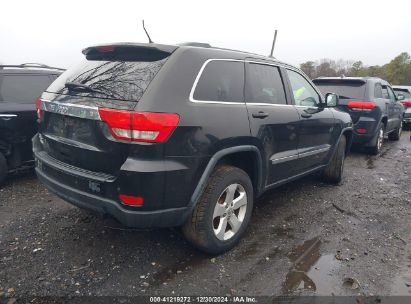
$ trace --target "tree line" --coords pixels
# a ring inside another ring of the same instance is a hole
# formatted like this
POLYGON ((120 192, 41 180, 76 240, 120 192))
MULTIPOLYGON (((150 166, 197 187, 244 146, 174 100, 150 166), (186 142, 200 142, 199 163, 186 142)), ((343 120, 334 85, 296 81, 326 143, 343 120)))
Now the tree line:
POLYGON ((312 79, 323 76, 343 76, 361 77, 368 76, 379 77, 389 82, 393 85, 411 85, 411 57, 407 52, 403 52, 388 63, 381 66, 377 65, 369 66, 364 65, 362 61, 338 60, 324 59, 317 61, 308 61, 300 64, 300 68, 312 79))

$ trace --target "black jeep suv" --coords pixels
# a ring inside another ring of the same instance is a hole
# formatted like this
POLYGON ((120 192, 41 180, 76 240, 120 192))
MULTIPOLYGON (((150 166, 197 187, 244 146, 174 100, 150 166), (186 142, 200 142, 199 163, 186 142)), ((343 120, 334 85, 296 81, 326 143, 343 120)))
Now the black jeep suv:
POLYGON ((339 103, 338 108, 350 114, 354 124, 353 131, 353 145, 357 145, 366 148, 370 154, 378 154, 381 150, 385 134, 388 134, 389 140, 399 140, 402 129, 402 122, 404 109, 394 92, 389 83, 379 78, 369 77, 323 77, 312 80, 322 92, 327 92, 331 91, 339 95, 339 103))
POLYGON ((322 171, 326 181, 337 183, 341 180, 345 155, 351 139, 351 120, 348 114, 331 108, 331 103, 338 102, 336 95, 331 94, 325 99, 300 70, 270 58, 243 52, 216 48, 205 45, 116 44, 86 48, 83 52, 86 58, 79 66, 64 73, 43 93, 41 100, 39 134, 32 138, 38 177, 49 189, 72 204, 112 216, 125 225, 136 227, 152 227, 183 226, 184 235, 197 247, 210 253, 220 253, 233 247, 244 233, 252 212, 254 199, 267 190, 315 171, 322 171))
POLYGON ((49 67, 45 65, 37 64, 23 64, 21 65, 0 65, 0 185, 8 173, 14 172, 32 166, 34 162, 33 157, 31 141, 32 137, 37 133, 36 112, 35 101, 47 87, 62 73, 61 69, 49 67))

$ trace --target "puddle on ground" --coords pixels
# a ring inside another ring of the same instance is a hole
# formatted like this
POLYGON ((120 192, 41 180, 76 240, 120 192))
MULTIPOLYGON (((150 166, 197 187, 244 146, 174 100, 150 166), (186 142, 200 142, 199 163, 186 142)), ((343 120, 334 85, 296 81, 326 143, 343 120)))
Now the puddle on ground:
POLYGON ((281 237, 294 238, 294 236, 292 232, 294 231, 294 229, 289 227, 277 226, 279 227, 273 227, 273 232, 276 236, 281 237))
POLYGON ((336 260, 333 254, 321 255, 320 252, 321 241, 317 238, 307 241, 292 250, 288 257, 293 263, 293 268, 289 271, 283 284, 283 293, 287 294, 300 291, 311 291, 323 295, 330 295, 335 288, 341 282, 337 282, 332 273, 340 266, 339 261, 336 260))
POLYGON ((373 169, 375 168, 374 161, 374 157, 370 156, 367 156, 367 168, 369 169, 373 169))
POLYGON ((192 269, 198 266, 204 262, 202 261, 208 260, 208 256, 204 254, 199 253, 191 256, 187 259, 165 268, 159 271, 152 274, 150 279, 149 275, 148 280, 150 281, 150 285, 155 286, 159 286, 172 280, 178 273, 182 273, 192 269))
POLYGON ((401 296, 411 296, 411 234, 407 241, 406 245, 404 249, 405 249, 404 259, 400 266, 401 268, 400 274, 394 278, 390 295, 401 296))
POLYGON ((411 296, 411 272, 408 274, 403 274, 395 278, 393 283, 393 287, 390 293, 390 295, 401 296, 411 296))

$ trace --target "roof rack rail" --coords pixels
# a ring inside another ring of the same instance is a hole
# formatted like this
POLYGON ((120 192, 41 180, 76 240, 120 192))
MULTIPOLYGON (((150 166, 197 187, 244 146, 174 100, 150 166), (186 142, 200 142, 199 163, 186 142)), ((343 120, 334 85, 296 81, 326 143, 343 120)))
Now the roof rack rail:
POLYGON ((24 64, 16 65, 0 65, 0 69, 5 68, 40 68, 57 70, 61 71, 65 71, 66 70, 62 68, 52 67, 44 64, 36 63, 22 63, 24 64))

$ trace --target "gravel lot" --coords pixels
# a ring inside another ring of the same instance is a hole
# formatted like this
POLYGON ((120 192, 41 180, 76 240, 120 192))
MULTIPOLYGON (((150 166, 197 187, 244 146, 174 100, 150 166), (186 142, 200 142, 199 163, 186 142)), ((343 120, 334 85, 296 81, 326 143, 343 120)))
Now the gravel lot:
POLYGON ((148 230, 127 229, 112 220, 93 215, 69 205, 47 191, 36 179, 33 173, 12 178, 0 189, 0 294, 13 296, 78 295, 286 295, 333 295, 390 295, 394 294, 411 295, 411 144, 409 131, 404 132, 400 142, 386 142, 383 153, 375 158, 355 151, 346 160, 345 179, 341 187, 322 184, 316 176, 311 176, 266 193, 257 203, 247 235, 235 249, 221 256, 211 257, 192 249, 183 239, 178 229, 148 230))

